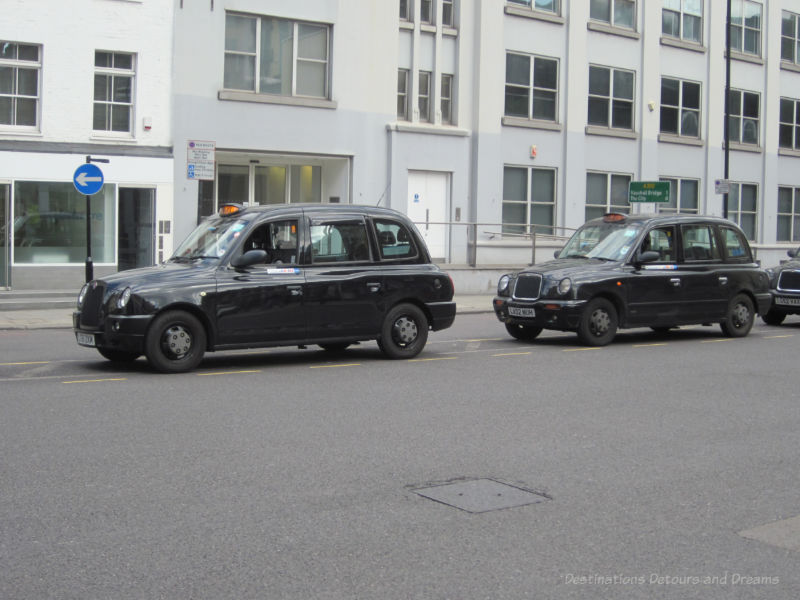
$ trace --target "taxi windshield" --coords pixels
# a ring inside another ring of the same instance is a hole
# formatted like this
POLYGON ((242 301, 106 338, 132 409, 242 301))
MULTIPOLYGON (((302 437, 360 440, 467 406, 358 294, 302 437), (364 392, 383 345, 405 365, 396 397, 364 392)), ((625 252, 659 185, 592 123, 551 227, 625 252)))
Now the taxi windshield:
POLYGON ((641 223, 610 223, 604 222, 584 225, 573 235, 559 254, 557 258, 591 258, 614 261, 620 261, 625 259, 641 230, 641 223))
POLYGON ((241 234, 248 224, 248 220, 217 217, 212 217, 200 223, 195 229, 183 242, 177 249, 170 260, 176 262, 204 259, 218 259, 225 255, 241 234))

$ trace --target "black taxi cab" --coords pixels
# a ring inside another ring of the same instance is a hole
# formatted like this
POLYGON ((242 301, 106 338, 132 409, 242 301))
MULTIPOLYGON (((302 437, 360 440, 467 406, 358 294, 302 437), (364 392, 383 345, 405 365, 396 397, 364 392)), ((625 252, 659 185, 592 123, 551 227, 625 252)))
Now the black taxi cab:
POLYGON ((767 269, 770 279, 770 290, 772 301, 770 308, 762 317, 764 322, 771 325, 780 325, 789 314, 800 314, 800 248, 788 250, 787 254, 791 258, 776 267, 767 269))
POLYGON ((198 225, 167 262, 156 266, 125 271, 88 282, 80 292, 73 322, 77 344, 93 348, 110 361, 126 362, 145 355, 152 366, 161 372, 182 372, 196 367, 208 351, 276 346, 316 344, 327 350, 338 351, 360 341, 374 340, 389 358, 412 358, 423 350, 429 332, 449 327, 455 319, 454 286, 448 274, 432 263, 423 239, 405 215, 390 209, 352 205, 291 205, 248 207, 228 204, 198 225))
POLYGON ((585 345, 600 346, 610 343, 619 328, 649 327, 657 331, 665 331, 681 325, 718 323, 726 336, 739 337, 749 334, 756 314, 765 314, 770 306, 767 273, 756 264, 745 235, 737 225, 723 218, 692 215, 628 215, 612 213, 585 223, 555 255, 555 260, 501 276, 493 305, 496 315, 511 336, 521 340, 532 340, 545 329, 577 332, 579 340, 585 345))

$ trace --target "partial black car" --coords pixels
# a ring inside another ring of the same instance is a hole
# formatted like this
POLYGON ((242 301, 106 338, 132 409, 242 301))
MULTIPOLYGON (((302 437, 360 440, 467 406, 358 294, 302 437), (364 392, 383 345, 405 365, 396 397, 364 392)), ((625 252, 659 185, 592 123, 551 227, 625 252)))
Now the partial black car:
POLYGON ((388 209, 351 205, 290 205, 244 208, 238 205, 223 205, 218 215, 207 218, 192 232, 165 264, 125 271, 87 283, 80 292, 72 323, 78 344, 96 349, 103 357, 116 362, 130 362, 144 354, 153 367, 162 372, 182 372, 197 367, 206 352, 231 349, 316 344, 329 351, 340 351, 360 341, 374 340, 389 358, 412 358, 424 349, 429 333, 452 325, 456 310, 451 277, 432 262, 422 237, 404 214, 388 209))
POLYGON ((762 317, 764 322, 771 325, 781 325, 788 315, 800 314, 800 248, 788 250, 789 260, 774 268, 767 269, 770 279, 770 292, 772 300, 770 308, 762 317))
POLYGON ((533 340, 545 329, 576 332, 582 344, 600 347, 611 342, 620 328, 649 327, 662 333, 681 325, 718 323, 726 336, 739 337, 749 334, 756 314, 765 314, 771 305, 767 273, 756 264, 745 235, 736 224, 722 218, 692 215, 628 215, 612 213, 585 223, 555 255, 555 260, 501 276, 493 305, 496 315, 511 336, 521 340, 533 340))

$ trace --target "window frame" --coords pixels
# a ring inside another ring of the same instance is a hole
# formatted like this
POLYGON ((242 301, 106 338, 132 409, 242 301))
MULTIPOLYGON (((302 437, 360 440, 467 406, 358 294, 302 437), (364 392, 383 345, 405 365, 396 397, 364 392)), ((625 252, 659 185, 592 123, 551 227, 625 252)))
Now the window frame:
POLYGON ((433 77, 433 72, 421 70, 418 73, 418 98, 417 107, 419 114, 419 121, 428 123, 433 122, 433 116, 431 108, 433 77), (425 84, 423 87, 423 81, 425 84))
POLYGON ((633 175, 628 173, 598 171, 588 170, 586 173, 586 197, 584 202, 585 208, 585 221, 587 221, 607 213, 615 213, 630 214, 629 190, 631 181, 633 181, 633 175), (588 203, 589 181, 589 177, 605 176, 604 205, 588 203), (625 204, 612 204, 612 193, 614 190, 614 178, 627 179, 625 204), (589 210, 596 210, 602 206, 604 212, 600 215, 590 215, 589 210))
POLYGON ((587 122, 588 126, 601 127, 622 131, 635 131, 636 87, 636 72, 628 69, 589 64, 589 88, 587 122), (608 71, 609 75, 609 96, 601 95, 591 90, 592 69, 608 71), (616 83, 615 80, 615 74, 618 72, 632 75, 631 92, 632 98, 616 97, 615 92, 616 83), (622 127, 614 125, 615 119, 615 104, 624 103, 629 106, 630 114, 630 127, 622 127), (592 108, 592 99, 604 101, 608 103, 605 123, 592 122, 590 119, 592 108))
POLYGON ((760 147, 761 129, 760 115, 761 107, 761 93, 737 89, 730 89, 731 96, 738 95, 738 102, 734 101, 733 97, 730 98, 729 123, 729 140, 739 144, 751 146, 760 147), (746 96, 756 97, 758 104, 758 115, 755 119, 751 116, 745 116, 744 111, 746 96), (755 121, 756 127, 756 131, 755 142, 748 141, 744 141, 744 136, 745 124, 755 121), (734 112, 736 107, 737 102, 739 106, 738 112, 734 112), (735 130, 737 132, 736 136, 732 135, 735 130))
POLYGON ((398 72, 397 109, 398 107, 397 116, 398 120, 409 121, 410 119, 409 103, 410 95, 409 85, 411 72, 409 69, 399 68, 398 72), (403 110, 401 115, 400 106, 401 98, 403 103, 403 110), (404 89, 401 91, 401 81, 404 85, 404 89))
POLYGON ((31 132, 36 132, 40 130, 41 123, 43 48, 41 44, 26 43, 8 40, 0 40, 0 44, 15 46, 16 58, 0 58, 0 68, 6 68, 11 70, 13 80, 11 92, 0 92, 0 98, 10 98, 10 107, 12 119, 10 123, 0 123, 0 131, 31 132), (36 89, 35 96, 19 93, 19 73, 20 69, 35 71, 36 89), (34 124, 18 124, 18 104, 21 100, 34 101, 33 115, 34 119, 34 124), (36 60, 19 59, 19 46, 35 48, 37 56, 36 60))
POLYGON ((442 73, 440 87, 440 101, 441 123, 444 125, 453 125, 455 121, 453 110, 454 106, 453 99, 454 84, 455 78, 453 74, 446 73, 442 73), (446 86, 448 89, 446 94, 446 86))
POLYGON ((504 88, 504 116, 542 122, 559 123, 559 94, 560 64, 558 58, 518 52, 506 51, 506 74, 504 88), (508 82, 508 66, 509 56, 523 57, 529 61, 528 68, 528 85, 508 82), (535 77, 537 60, 555 64, 555 89, 536 85, 535 77), (509 88, 524 90, 527 100, 527 115, 509 114, 508 107, 509 88), (553 118, 545 118, 534 116, 537 108, 536 98, 537 92, 545 92, 553 95, 553 118))
POLYGON ((456 23, 455 18, 455 0, 442 0, 442 16, 441 18, 443 27, 454 28, 456 23))
POLYGON ((701 116, 702 104, 702 84, 699 82, 681 79, 673 77, 661 76, 661 83, 660 113, 659 122, 659 132, 665 134, 694 139, 700 139, 702 128, 701 116), (664 95, 664 86, 665 80, 678 83, 678 105, 665 104, 664 95), (698 108, 686 107, 684 101, 685 86, 692 85, 697 86, 698 108), (664 130, 664 110, 673 110, 677 111, 677 131, 664 130), (696 115, 697 131, 695 135, 684 133, 684 117, 686 113, 692 114, 696 115))
POLYGON ((230 50, 224 46, 223 75, 223 89, 227 91, 279 97, 284 98, 303 98, 331 100, 332 64, 332 25, 328 23, 289 19, 268 15, 260 15, 226 10, 225 35, 226 42, 228 35, 228 17, 234 17, 252 19, 256 22, 255 41, 255 52, 248 52, 237 50, 230 50), (289 93, 278 93, 262 90, 261 62, 263 41, 262 36, 262 26, 265 20, 289 23, 292 28, 291 81, 289 93), (227 87, 225 79, 227 60, 228 56, 254 56, 254 61, 252 73, 253 81, 253 89, 238 87, 227 87), (299 28, 304 26, 324 28, 326 37, 325 44, 325 58, 301 57, 298 52, 300 35, 299 28), (298 78, 299 66, 304 63, 322 64, 324 77, 323 85, 324 91, 323 96, 298 93, 298 78))
POLYGON ((591 14, 595 6, 595 0, 590 0, 590 21, 605 24, 612 27, 623 29, 631 31, 636 31, 637 17, 637 4, 636 0, 597 0, 600 2, 607 3, 608 9, 608 19, 591 14), (617 23, 617 5, 618 3, 632 6, 632 17, 630 25, 617 23))
POLYGON ((399 20, 406 22, 413 22, 413 6, 412 4, 413 0, 399 0, 399 20))
POLYGON ((781 97, 779 109, 779 148, 791 150, 800 151, 800 100, 791 98, 781 97), (784 120, 784 107, 785 103, 790 103, 791 107, 792 121, 784 120), (783 142, 784 133, 788 127, 790 130, 792 143, 786 146, 783 142))
POLYGON ((558 198, 558 169, 554 167, 536 167, 505 164, 503 168, 504 182, 507 170, 525 171, 525 199, 507 199, 505 185, 503 191, 503 197, 501 203, 501 230, 503 235, 530 235, 538 228, 549 228, 551 234, 555 231, 557 218, 558 198), (534 185, 533 171, 546 172, 552 175, 552 197, 546 201, 534 199, 533 189, 534 185), (520 205, 525 205, 525 223, 507 223, 503 217, 503 209, 507 204, 520 205), (534 208, 538 206, 545 206, 552 209, 552 218, 550 224, 541 224, 533 223, 534 208))
POLYGON ((753 0, 731 0, 732 4, 731 23, 731 51, 747 55, 761 57, 763 44, 763 22, 764 6, 761 2, 757 2, 753 0), (745 9, 749 7, 755 7, 757 6, 759 10, 758 18, 759 22, 758 28, 746 25, 745 9), (757 51, 747 50, 746 48, 747 32, 757 32, 757 51), (735 24, 734 22, 739 12, 738 18, 741 18, 741 24, 735 24))
POLYGON ((524 6, 532 10, 555 15, 560 17, 561 11, 561 4, 562 0, 548 0, 548 2, 553 8, 549 8, 543 7, 538 5, 538 0, 507 0, 505 1, 511 4, 515 4, 524 6))
POLYGON ((137 61, 137 53, 105 50, 95 50, 94 81, 93 113, 92 128, 93 134, 98 135, 116 136, 125 135, 133 137, 135 133, 136 111, 135 112, 137 61), (130 80, 130 102, 125 102, 114 101, 114 94, 115 82, 118 78, 130 80), (128 107, 128 126, 125 130, 113 128, 113 116, 115 107, 128 107), (107 94, 105 99, 100 100, 96 97, 97 91, 97 77, 110 78, 110 90, 108 78, 105 86, 107 94), (100 106, 105 106, 105 128, 96 128, 97 111, 100 106), (97 66, 97 60, 100 53, 111 55, 112 66, 97 66), (118 56, 130 57, 131 65, 130 69, 121 68, 115 65, 118 56))
POLYGON ((783 9, 782 14, 781 37, 781 60, 793 64, 800 64, 800 14, 790 12, 783 9), (791 19, 793 32, 790 36, 786 35, 784 28, 784 23, 787 16, 791 19), (787 58, 784 54, 784 50, 787 43, 791 43, 791 57, 787 58))
POLYGON ((778 185, 777 221, 776 228, 776 241, 779 243, 783 242, 792 243, 800 242, 800 187, 778 185), (789 211, 781 210, 781 192, 789 192, 790 196, 789 201, 789 211), (781 235, 781 223, 786 221, 788 219, 788 239, 781 235))
POLYGON ((670 201, 673 197, 673 190, 675 190, 674 196, 675 202, 674 208, 671 201, 667 207, 662 203, 656 204, 656 212, 659 214, 699 214, 700 190, 701 180, 693 178, 667 177, 660 177, 659 181, 670 182, 670 201), (690 182, 695 184, 694 207, 688 206, 684 206, 688 201, 684 202, 684 197, 686 194, 684 183, 690 182))
POLYGON ((662 5, 662 35, 674 39, 680 40, 684 42, 701 45, 703 44, 704 10, 704 5, 703 0, 700 0, 700 16, 686 11, 686 6, 687 0, 676 0, 680 5, 680 9, 676 9, 666 6, 671 0, 663 0, 662 5), (695 18, 699 18, 699 26, 696 28, 699 33, 699 40, 689 37, 685 34, 687 17, 695 18), (665 13, 677 15, 678 30, 678 36, 665 31, 665 13))
POLYGON ((743 230, 748 241, 756 241, 758 232, 758 210, 759 192, 758 185, 753 183, 737 182, 730 182, 730 190, 728 196, 728 219, 734 222, 743 230), (749 189, 752 188, 755 192, 755 205, 753 210, 742 211, 742 190, 745 186, 749 189), (751 238, 749 228, 742 224, 742 215, 752 215, 753 220, 752 229, 752 236, 751 238), (736 196, 736 207, 731 207, 731 198, 736 196), (734 188, 737 192, 733 193, 734 188))
POLYGON ((420 23, 427 25, 435 25, 435 20, 436 4, 434 0, 419 0, 420 4, 420 23))

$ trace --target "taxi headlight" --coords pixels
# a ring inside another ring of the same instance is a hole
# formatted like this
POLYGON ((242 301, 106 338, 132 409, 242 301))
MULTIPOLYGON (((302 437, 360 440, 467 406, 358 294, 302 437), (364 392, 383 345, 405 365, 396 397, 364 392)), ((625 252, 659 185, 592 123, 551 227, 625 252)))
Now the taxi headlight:
POLYGON ((77 301, 77 306, 79 310, 81 308, 89 288, 89 284, 87 282, 81 289, 79 293, 77 301))
POLYGON ((563 278, 559 283, 557 289, 559 294, 565 295, 571 290, 572 284, 571 280, 568 278, 563 278))
POLYGON ((122 309, 127 305, 130 299, 131 295, 131 287, 126 287, 122 294, 118 297, 117 302, 117 308, 122 309))
POLYGON ((499 294, 503 294, 507 290, 509 285, 510 279, 509 275, 502 275, 498 281, 497 289, 499 294))

